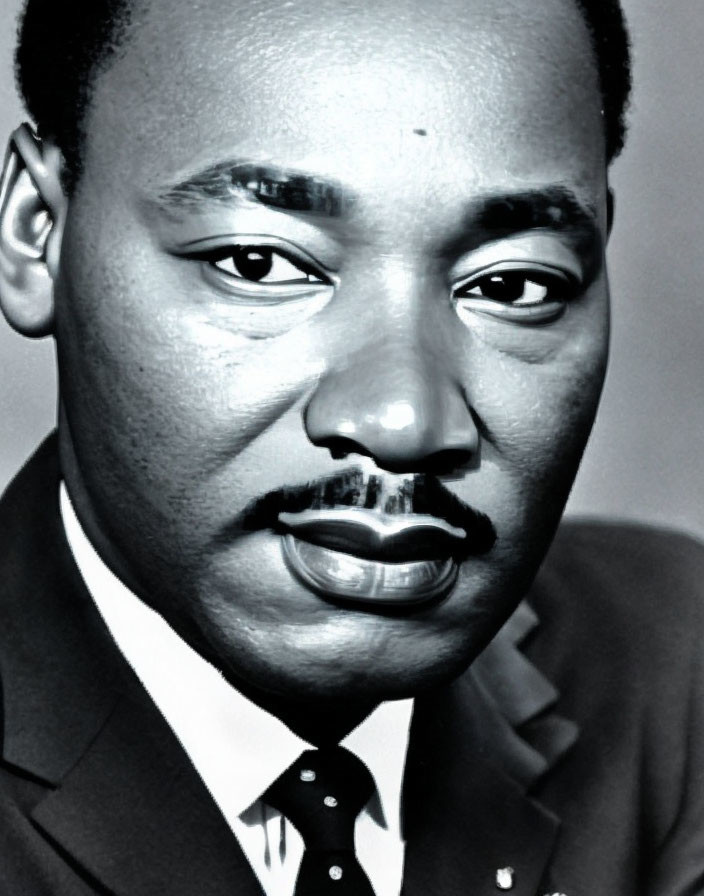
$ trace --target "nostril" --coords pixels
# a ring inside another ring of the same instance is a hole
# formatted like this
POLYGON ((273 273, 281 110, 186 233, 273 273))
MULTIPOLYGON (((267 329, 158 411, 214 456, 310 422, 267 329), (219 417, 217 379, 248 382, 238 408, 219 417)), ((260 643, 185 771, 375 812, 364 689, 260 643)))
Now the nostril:
POLYGON ((418 472, 432 473, 438 476, 447 476, 459 473, 477 464, 478 460, 478 452, 467 449, 452 449, 448 448, 430 454, 420 461, 418 472))
POLYGON ((327 448, 334 460, 343 460, 351 455, 364 456, 371 458, 379 469, 398 474, 419 473, 431 473, 438 476, 448 476, 460 473, 478 462, 477 452, 463 449, 442 449, 424 457, 418 456, 411 458, 393 458, 387 455, 379 456, 374 454, 355 440, 343 437, 328 437, 314 442, 319 447, 327 448))
POLYGON ((361 444, 350 438, 334 436, 313 440, 315 445, 328 449, 332 458, 336 460, 343 459, 353 454, 370 456, 368 451, 361 444))

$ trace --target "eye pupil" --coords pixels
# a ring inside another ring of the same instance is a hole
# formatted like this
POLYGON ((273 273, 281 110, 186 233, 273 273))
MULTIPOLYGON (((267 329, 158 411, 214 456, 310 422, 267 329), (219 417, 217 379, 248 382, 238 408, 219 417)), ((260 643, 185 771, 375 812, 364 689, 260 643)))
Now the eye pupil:
POLYGON ((264 247, 238 246, 233 252, 233 260, 236 271, 242 277, 248 280, 258 282, 271 272, 273 261, 272 250, 264 247))
POLYGON ((525 288, 526 279, 525 274, 518 272, 514 274, 508 273, 494 274, 484 278, 481 284, 482 294, 487 298, 504 302, 511 302, 519 300, 522 296, 525 288))

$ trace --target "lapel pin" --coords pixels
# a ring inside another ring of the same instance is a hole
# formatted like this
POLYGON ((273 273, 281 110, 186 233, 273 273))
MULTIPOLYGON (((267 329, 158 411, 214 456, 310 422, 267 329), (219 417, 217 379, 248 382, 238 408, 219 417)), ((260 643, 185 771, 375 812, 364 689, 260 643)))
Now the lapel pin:
POLYGON ((503 891, 513 890, 515 873, 513 868, 509 867, 501 868, 496 871, 496 889, 503 891))

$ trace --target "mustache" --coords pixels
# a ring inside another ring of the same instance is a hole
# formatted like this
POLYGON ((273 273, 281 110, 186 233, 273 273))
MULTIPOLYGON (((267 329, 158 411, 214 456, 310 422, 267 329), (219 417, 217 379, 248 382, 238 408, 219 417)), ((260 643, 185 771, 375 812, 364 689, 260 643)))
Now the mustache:
POLYGON ((240 531, 254 531, 266 529, 279 530, 279 513, 298 513, 308 510, 330 509, 342 507, 355 507, 382 512, 389 515, 402 515, 423 514, 442 519, 467 533, 462 554, 484 554, 492 548, 497 538, 495 529, 489 517, 466 503, 446 488, 436 476, 426 473, 418 473, 398 481, 381 475, 370 474, 359 467, 352 467, 326 477, 295 486, 282 487, 255 499, 248 504, 235 521, 234 528, 240 531))

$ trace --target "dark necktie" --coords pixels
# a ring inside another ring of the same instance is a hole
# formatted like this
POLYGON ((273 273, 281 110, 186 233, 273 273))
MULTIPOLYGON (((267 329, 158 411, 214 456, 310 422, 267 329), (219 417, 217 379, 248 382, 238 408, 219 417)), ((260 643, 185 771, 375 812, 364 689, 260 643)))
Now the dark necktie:
POLYGON ((296 883, 295 896, 374 896, 374 891, 354 852, 354 832, 356 817, 373 793, 374 783, 369 771, 362 761, 343 747, 336 747, 305 751, 274 783, 263 797, 265 802, 282 813, 299 831, 304 841, 305 848, 296 883))

